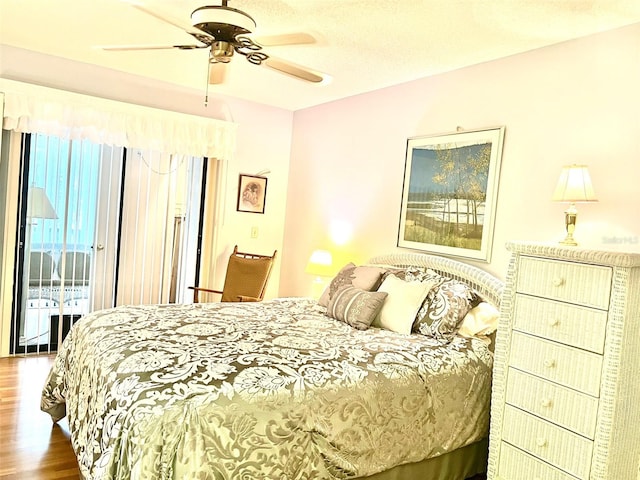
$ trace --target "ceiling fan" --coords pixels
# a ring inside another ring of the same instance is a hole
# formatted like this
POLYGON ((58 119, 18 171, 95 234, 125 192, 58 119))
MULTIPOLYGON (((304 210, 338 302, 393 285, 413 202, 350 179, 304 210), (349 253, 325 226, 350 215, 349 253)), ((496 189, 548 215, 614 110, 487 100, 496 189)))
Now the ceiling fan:
POLYGON ((191 13, 191 22, 188 24, 159 13, 134 0, 124 0, 143 12, 183 30, 195 38, 199 43, 180 45, 140 45, 102 46, 98 48, 111 51, 167 49, 189 50, 196 49, 209 49, 208 84, 218 84, 224 81, 227 65, 232 59, 235 53, 242 55, 252 64, 266 66, 285 74, 313 83, 320 83, 329 78, 325 74, 269 55, 262 51, 263 47, 314 43, 316 38, 306 33, 294 33, 257 37, 250 37, 257 23, 245 12, 228 6, 228 0, 221 0, 221 5, 210 5, 197 8, 191 13))

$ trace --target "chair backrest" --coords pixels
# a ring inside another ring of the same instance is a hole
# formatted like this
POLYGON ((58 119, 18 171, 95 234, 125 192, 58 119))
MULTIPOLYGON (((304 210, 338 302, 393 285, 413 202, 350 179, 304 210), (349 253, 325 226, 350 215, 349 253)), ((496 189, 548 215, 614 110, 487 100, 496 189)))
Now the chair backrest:
POLYGON ((64 280, 65 285, 72 286, 83 286, 89 284, 91 259, 89 254, 83 252, 73 251, 69 251, 64 253, 65 257, 64 276, 63 278, 62 265, 62 254, 58 262, 57 268, 59 277, 64 280))
POLYGON ((229 258, 221 300, 224 302, 229 301, 233 302, 238 301, 239 297, 244 296, 262 300, 264 296, 268 280, 270 276, 277 252, 275 250, 272 256, 239 252, 236 245, 233 252, 229 258))
POLYGON ((46 286, 51 283, 54 266, 53 259, 49 253, 40 251, 31 251, 29 258, 29 286, 39 286, 41 285, 46 286))

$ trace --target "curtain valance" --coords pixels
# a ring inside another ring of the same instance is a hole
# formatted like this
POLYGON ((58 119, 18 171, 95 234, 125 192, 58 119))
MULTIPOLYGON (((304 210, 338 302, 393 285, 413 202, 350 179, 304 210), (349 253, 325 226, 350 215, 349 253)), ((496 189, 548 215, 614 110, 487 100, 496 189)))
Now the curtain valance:
POLYGON ((28 133, 39 133, 69 139, 87 139, 95 143, 133 148, 146 149, 172 154, 181 154, 225 160, 232 158, 235 148, 237 125, 230 122, 141 106, 7 80, 0 78, 0 91, 5 93, 3 128, 28 133))

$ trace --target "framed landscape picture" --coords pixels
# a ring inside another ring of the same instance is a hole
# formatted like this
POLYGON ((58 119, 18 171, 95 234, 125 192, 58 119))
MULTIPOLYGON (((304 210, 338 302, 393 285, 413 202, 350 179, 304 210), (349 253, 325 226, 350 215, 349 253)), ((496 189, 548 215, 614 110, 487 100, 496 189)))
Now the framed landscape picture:
POLYGON ((485 261, 490 261, 504 132, 504 126, 487 129, 455 132, 447 134, 409 138, 407 143, 403 189, 397 246, 441 254, 465 257, 485 261))
POLYGON ((258 213, 263 214, 265 210, 265 206, 267 182, 267 178, 259 176, 240 174, 239 179, 237 206, 237 211, 244 212, 258 213))

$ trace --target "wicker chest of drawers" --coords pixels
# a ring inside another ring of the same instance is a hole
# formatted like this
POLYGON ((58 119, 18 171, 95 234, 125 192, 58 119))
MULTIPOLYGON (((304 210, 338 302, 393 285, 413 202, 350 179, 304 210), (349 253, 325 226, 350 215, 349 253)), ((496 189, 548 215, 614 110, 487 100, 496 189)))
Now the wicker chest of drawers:
POLYGON ((640 254, 593 250, 511 241, 507 246, 511 253, 495 350, 488 474, 488 480, 640 480, 640 254))

